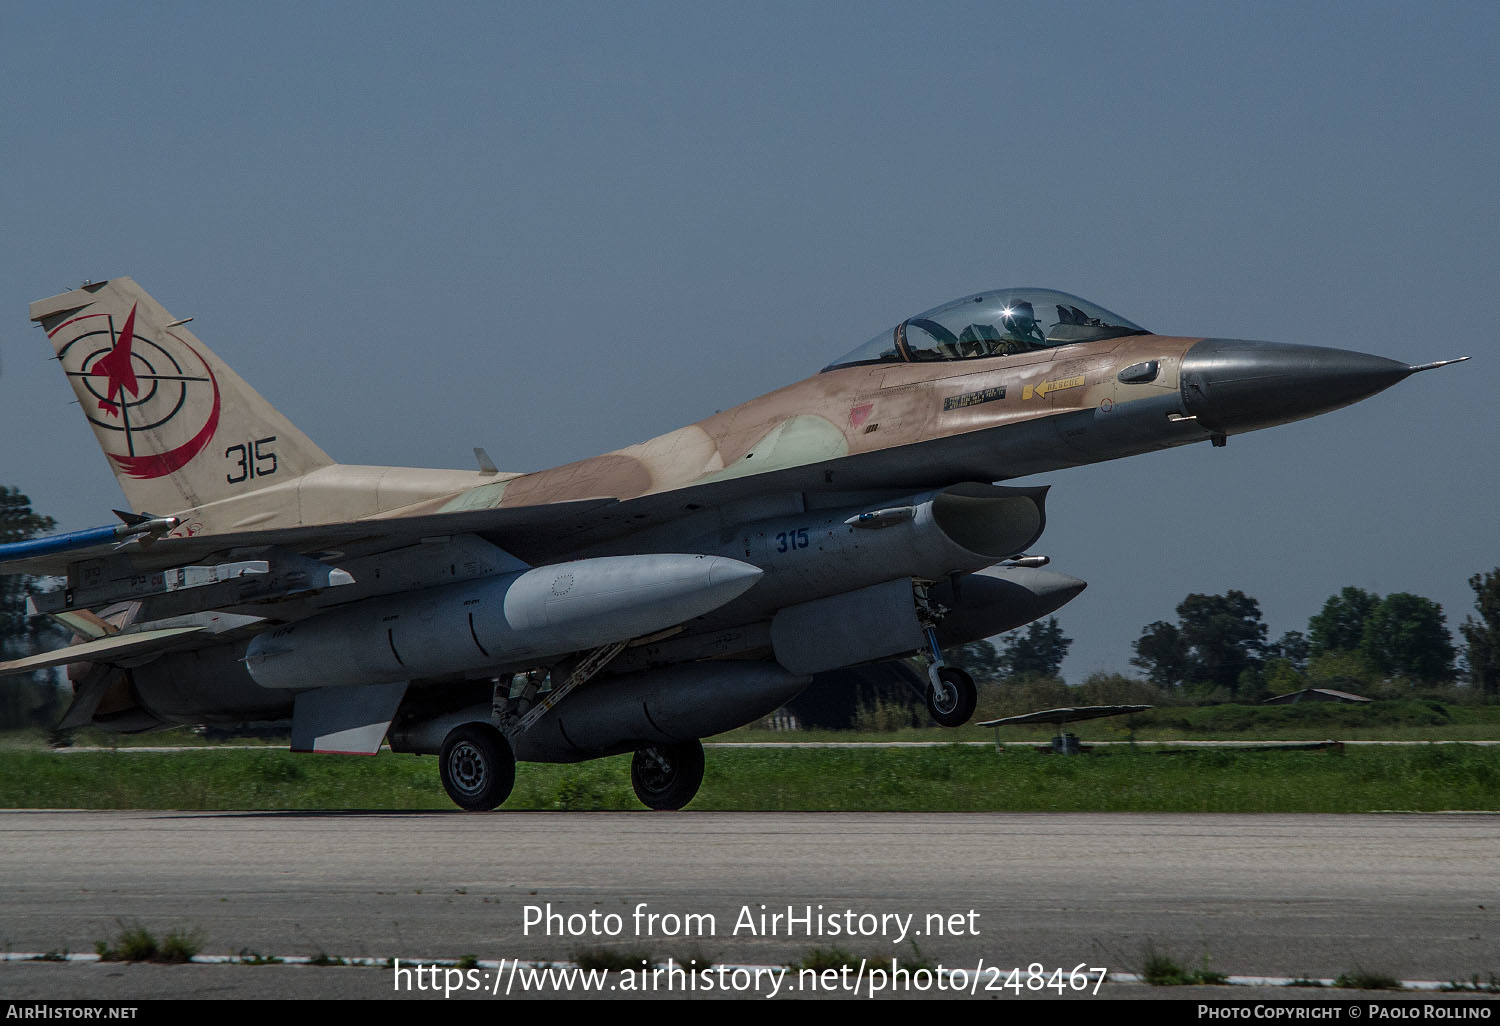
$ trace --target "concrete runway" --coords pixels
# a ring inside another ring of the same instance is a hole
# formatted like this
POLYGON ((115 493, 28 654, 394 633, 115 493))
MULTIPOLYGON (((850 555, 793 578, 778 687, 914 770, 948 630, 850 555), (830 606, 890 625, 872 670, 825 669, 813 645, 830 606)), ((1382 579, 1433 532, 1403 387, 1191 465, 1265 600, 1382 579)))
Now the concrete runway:
MULTIPOLYGON (((87 951, 136 921, 155 932, 197 930, 203 954, 326 955, 369 958, 570 960, 585 947, 644 949, 659 960, 707 957, 719 963, 777 965, 801 960, 812 948, 834 946, 873 958, 921 958, 949 966, 1097 966, 1139 972, 1147 947, 1228 974, 1328 978, 1362 968, 1409 980, 1489 979, 1500 972, 1500 815, 1415 815, 661 813, 213 813, 0 811, 0 941, 8 952, 87 951)), ((102 995, 85 981, 113 973, 130 994, 131 967, 28 965, 0 963, 0 997, 102 995)), ((385 997, 392 987, 388 969, 357 974, 356 996, 385 997)), ((139 968, 140 998, 164 994, 173 970, 139 968)), ((261 996, 278 996, 272 977, 238 976, 261 996)), ((223 967, 219 974, 262 972, 248 967, 223 967)))

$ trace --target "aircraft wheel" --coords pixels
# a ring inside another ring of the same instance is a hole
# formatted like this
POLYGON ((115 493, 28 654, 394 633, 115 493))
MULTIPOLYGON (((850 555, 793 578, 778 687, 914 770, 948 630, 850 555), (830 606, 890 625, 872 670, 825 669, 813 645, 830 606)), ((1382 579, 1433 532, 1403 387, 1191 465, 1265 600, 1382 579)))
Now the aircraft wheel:
POLYGON ((445 739, 440 756, 440 774, 443 785, 450 798, 462 808, 471 811, 490 811, 504 802, 513 788, 515 776, 515 759, 509 744, 496 730, 484 724, 470 723, 455 728, 445 739))
POLYGON ((965 724, 973 714, 977 703, 977 689, 969 673, 955 667, 944 667, 939 670, 939 677, 944 687, 937 689, 929 682, 926 694, 927 707, 932 718, 943 727, 956 727, 965 724))
POLYGON ((698 791, 704 774, 705 758, 701 742, 695 739, 681 744, 656 746, 637 751, 631 762, 631 778, 634 789, 640 801, 650 808, 658 810, 680 810, 693 799, 698 791))

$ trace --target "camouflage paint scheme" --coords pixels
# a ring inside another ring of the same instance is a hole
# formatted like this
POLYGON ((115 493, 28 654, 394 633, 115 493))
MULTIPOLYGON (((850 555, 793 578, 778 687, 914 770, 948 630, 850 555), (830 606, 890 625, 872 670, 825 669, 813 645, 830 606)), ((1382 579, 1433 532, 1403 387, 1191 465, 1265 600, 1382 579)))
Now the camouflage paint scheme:
MULTIPOLYGON (((70 330, 88 328, 88 312, 103 306, 136 311, 135 334, 171 337, 206 358, 225 400, 217 437, 225 438, 235 405, 244 411, 231 438, 278 438, 276 479, 249 480, 232 492, 221 483, 222 459, 201 458, 174 473, 147 482, 121 478, 133 508, 181 519, 174 537, 338 523, 364 518, 515 508, 602 497, 624 502, 710 486, 713 498, 763 495, 767 485, 745 479, 817 467, 819 472, 786 477, 798 491, 855 491, 940 487, 958 481, 997 481, 1128 454, 1091 445, 1091 425, 1076 416, 1045 431, 1016 431, 1029 423, 1087 411, 1090 420, 1119 415, 1130 403, 1176 395, 1181 357, 1198 339, 1146 335, 1060 346, 1016 355, 947 363, 888 363, 832 369, 659 437, 599 456, 528 474, 338 465, 180 325, 127 277, 34 303, 31 316, 48 330, 60 355, 68 348, 70 330), (1159 359, 1162 373, 1148 384, 1122 384, 1115 376, 1123 366, 1159 359), (1006 398, 945 409, 945 400, 1001 389, 1006 398), (976 444, 943 448, 943 441, 974 435, 976 444), (954 454, 934 462, 934 449, 954 454)), ((1210 434, 1190 424, 1130 448, 1133 453, 1206 439, 1210 434)), ((190 421, 156 442, 164 450, 189 440, 190 421)), ((87 376, 71 376, 85 406, 94 403, 87 376)), ((118 440, 91 416, 105 451, 118 440)), ((676 512, 683 512, 693 497, 683 495, 676 512)), ((647 520, 676 519, 653 512, 647 520)), ((604 526, 586 535, 614 533, 604 526)))
POLYGON ((681 807, 703 773, 700 738, 770 712, 821 670, 928 651, 929 707, 941 722, 961 723, 972 710, 972 680, 944 666, 939 646, 989 636, 1047 614, 1081 591, 1084 583, 1018 558, 1043 532, 1045 488, 1005 488, 995 482, 1196 442, 1315 415, 1354 402, 1427 368, 1335 349, 1153 334, 1083 299, 1047 290, 990 290, 906 319, 816 375, 646 442, 534 474, 501 473, 480 453, 476 471, 338 465, 175 318, 127 277, 34 302, 30 316, 43 327, 133 511, 123 525, 0 547, 0 572, 67 575, 67 587, 35 601, 77 633, 80 646, 0 664, 0 675, 68 663, 77 696, 63 722, 142 730, 169 723, 291 718, 294 749, 374 752, 384 736, 399 750, 442 753, 443 784, 464 808, 491 808, 507 795, 515 757, 557 762, 634 749, 637 792, 653 808, 681 807))

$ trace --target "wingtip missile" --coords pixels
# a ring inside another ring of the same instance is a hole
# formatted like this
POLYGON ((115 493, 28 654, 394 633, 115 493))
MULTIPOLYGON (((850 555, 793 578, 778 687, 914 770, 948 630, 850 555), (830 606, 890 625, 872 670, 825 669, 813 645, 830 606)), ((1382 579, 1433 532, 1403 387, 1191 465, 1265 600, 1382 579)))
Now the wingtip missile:
MULTIPOLYGON (((15 563, 64 553, 79 552, 99 546, 113 545, 116 550, 130 544, 149 544, 179 525, 180 521, 177 517, 155 517, 131 514, 122 525, 110 525, 44 537, 0 544, 0 564, 15 563)), ((14 572, 34 572, 28 567, 18 567, 14 572)), ((116 511, 124 520, 126 515, 116 511)))

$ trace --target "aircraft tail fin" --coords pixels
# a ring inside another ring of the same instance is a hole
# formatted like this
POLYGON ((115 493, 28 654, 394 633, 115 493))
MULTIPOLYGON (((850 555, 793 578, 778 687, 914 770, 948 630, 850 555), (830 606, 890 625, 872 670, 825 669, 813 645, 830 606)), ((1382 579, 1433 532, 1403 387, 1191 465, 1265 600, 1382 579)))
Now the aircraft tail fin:
POLYGON ((213 353, 179 321, 128 277, 120 277, 32 303, 29 316, 44 328, 103 451, 133 510, 162 514, 202 506, 284 482, 334 461, 213 353))

